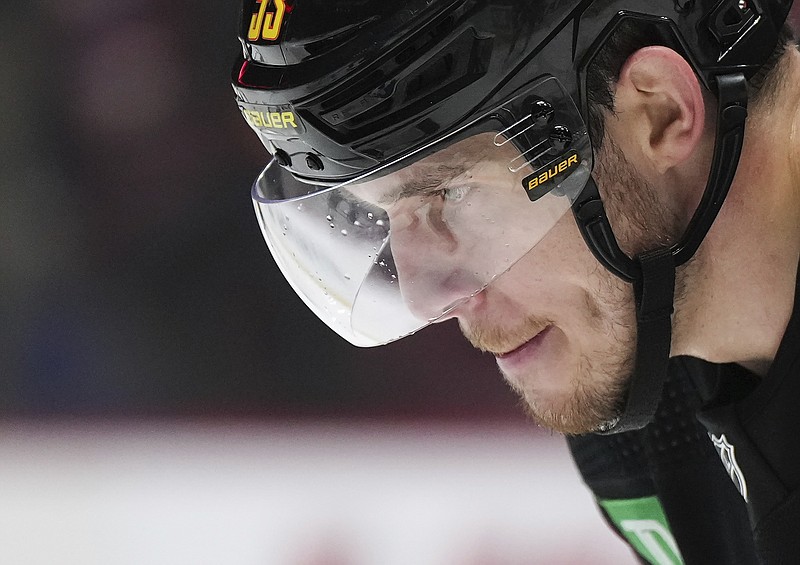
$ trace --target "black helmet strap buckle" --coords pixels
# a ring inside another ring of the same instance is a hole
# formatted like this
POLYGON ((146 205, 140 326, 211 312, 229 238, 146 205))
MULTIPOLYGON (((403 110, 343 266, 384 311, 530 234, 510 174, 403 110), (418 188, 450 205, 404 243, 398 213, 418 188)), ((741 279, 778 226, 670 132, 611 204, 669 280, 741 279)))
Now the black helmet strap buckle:
POLYGON ((618 419, 606 424, 599 432, 608 434, 643 428, 651 421, 656 411, 667 372, 671 341, 671 320, 674 298, 675 268, 689 260, 697 250, 721 208, 733 180, 742 150, 747 112, 747 86, 743 73, 716 76, 718 111, 714 152, 708 180, 703 196, 681 240, 671 247, 645 252, 632 259, 621 250, 612 230, 596 185, 591 178, 572 208, 578 226, 588 246, 600 263, 625 281, 633 283, 636 302, 637 336, 635 368, 623 409, 618 419))

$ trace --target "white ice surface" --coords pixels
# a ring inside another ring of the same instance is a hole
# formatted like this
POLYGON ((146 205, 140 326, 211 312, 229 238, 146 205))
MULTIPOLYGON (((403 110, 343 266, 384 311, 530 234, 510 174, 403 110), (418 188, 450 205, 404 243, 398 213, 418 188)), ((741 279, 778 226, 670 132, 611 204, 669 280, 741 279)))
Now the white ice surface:
POLYGON ((631 564, 635 561, 623 544, 606 528, 568 458, 563 440, 526 426, 427 424, 236 424, 153 422, 133 424, 0 423, 0 564, 151 565, 414 565, 631 564))

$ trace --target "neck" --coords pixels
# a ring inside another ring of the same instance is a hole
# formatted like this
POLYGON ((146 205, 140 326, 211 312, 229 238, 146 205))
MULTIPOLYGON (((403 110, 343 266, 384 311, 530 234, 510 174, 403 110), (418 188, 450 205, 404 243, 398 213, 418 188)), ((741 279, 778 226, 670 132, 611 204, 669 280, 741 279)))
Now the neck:
MULTIPOLYGON (((685 295, 676 301, 672 355, 686 354, 721 363, 735 362, 764 377, 772 363, 793 309, 800 245, 800 89, 785 86, 768 108, 754 108, 747 123, 744 149, 733 185, 718 217, 695 257, 679 274, 686 287, 685 295)), ((783 85, 800 85, 800 54, 793 50, 786 61, 787 78, 783 85)))

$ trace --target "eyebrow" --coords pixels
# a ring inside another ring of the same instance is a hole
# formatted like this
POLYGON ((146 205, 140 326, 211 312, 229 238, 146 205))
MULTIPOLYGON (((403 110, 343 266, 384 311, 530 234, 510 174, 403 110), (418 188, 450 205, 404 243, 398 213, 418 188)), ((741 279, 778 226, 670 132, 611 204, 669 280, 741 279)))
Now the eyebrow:
POLYGON ((381 198, 377 203, 382 206, 388 206, 402 199, 426 192, 441 186, 447 182, 462 175, 468 170, 464 162, 453 165, 443 163, 437 166, 434 172, 417 174, 401 185, 399 191, 395 193, 389 198, 381 198))

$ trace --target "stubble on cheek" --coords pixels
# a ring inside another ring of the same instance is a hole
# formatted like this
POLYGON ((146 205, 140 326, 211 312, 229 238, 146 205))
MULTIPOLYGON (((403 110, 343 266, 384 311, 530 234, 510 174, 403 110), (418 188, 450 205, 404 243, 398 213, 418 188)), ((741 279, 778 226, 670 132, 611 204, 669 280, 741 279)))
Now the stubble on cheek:
MULTIPOLYGON (((602 336, 603 340, 593 348, 576 351, 571 359, 567 359, 570 364, 562 377, 566 381, 558 395, 544 394, 536 388, 535 384, 521 387, 506 379, 523 401, 526 412, 537 424, 560 433, 574 435, 596 431, 617 418, 622 409, 633 370, 635 354, 635 331, 622 322, 600 323, 601 318, 595 318, 592 330, 595 336, 602 336)), ((600 311, 595 303, 593 310, 600 311)))
POLYGON ((562 394, 558 397, 549 396, 545 397, 537 392, 535 386, 522 388, 505 379, 520 398, 522 406, 528 416, 540 426, 567 435, 578 435, 596 431, 617 418, 621 411, 633 364, 625 357, 615 364, 604 362, 600 368, 589 356, 581 354, 577 363, 578 367, 562 394))
POLYGON ((520 398, 524 411, 539 425, 564 434, 581 434, 595 431, 614 419, 619 415, 633 368, 636 337, 631 289, 604 271, 592 273, 594 292, 585 294, 576 307, 582 312, 581 325, 572 332, 581 332, 581 336, 563 332, 555 321, 543 318, 529 317, 513 328, 479 325, 467 328, 462 325, 462 330, 473 345, 481 350, 504 351, 525 341, 549 324, 557 327, 556 339, 561 340, 557 362, 557 375, 525 374, 503 377, 520 398), (547 382, 547 389, 537 383, 547 382))

